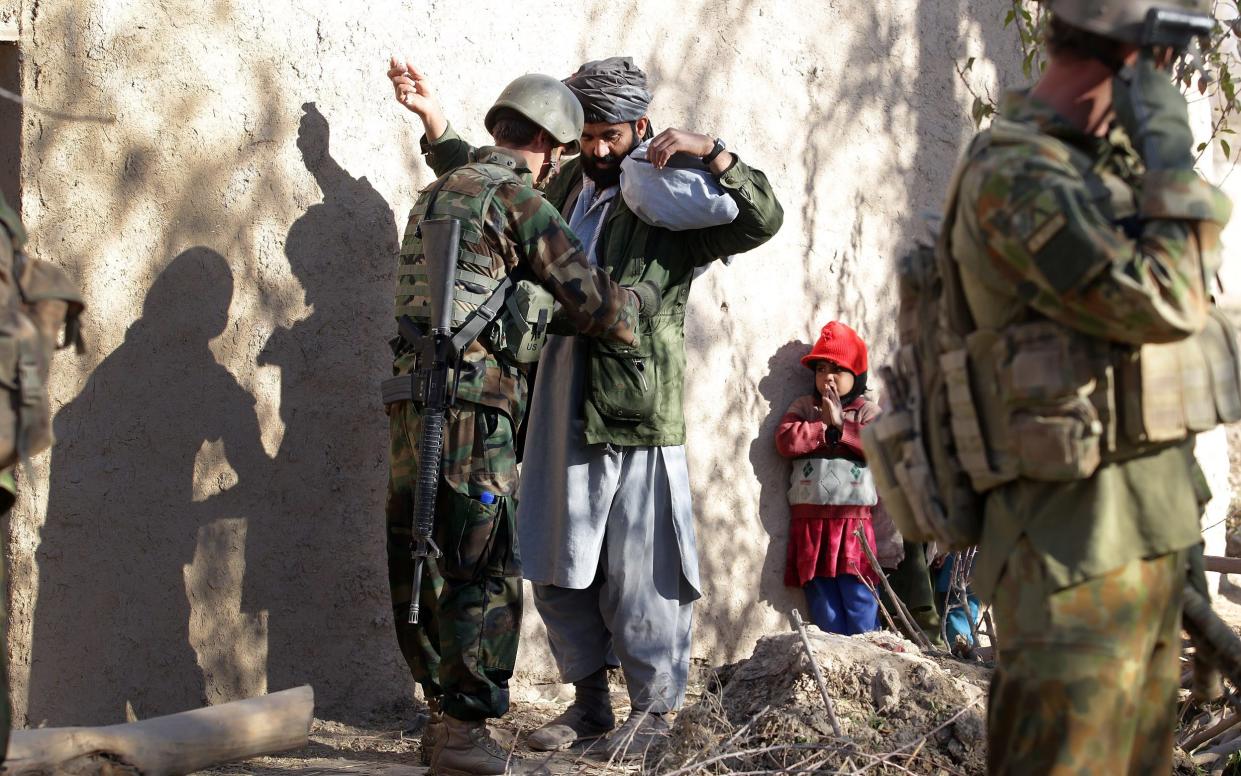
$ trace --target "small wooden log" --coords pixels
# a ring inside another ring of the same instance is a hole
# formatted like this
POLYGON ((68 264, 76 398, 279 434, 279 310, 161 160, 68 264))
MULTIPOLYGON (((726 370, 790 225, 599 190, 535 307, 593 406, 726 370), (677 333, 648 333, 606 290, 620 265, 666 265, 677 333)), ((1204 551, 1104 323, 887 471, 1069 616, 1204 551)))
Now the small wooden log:
POLYGON ((313 689, 308 685, 269 695, 130 723, 96 727, 50 728, 12 731, 2 774, 68 773, 87 774, 135 773, 145 776, 181 776, 217 764, 306 746, 313 717, 313 689))
POLYGON ((1210 572, 1237 574, 1241 574, 1241 558, 1237 558, 1218 556, 1204 555, 1204 565, 1205 571, 1210 572))

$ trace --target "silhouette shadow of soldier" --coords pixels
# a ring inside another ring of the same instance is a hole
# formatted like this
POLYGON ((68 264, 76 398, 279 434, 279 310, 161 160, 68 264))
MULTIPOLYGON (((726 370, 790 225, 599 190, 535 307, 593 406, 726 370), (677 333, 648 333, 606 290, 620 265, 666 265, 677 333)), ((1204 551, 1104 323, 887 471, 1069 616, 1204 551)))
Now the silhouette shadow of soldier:
POLYGON ((260 365, 280 368, 280 419, 285 427, 270 473, 252 498, 258 503, 248 542, 243 608, 268 611, 268 685, 275 690, 313 681, 319 707, 357 707, 358 698, 391 698, 394 672, 368 671, 369 681, 359 684, 356 671, 342 673, 338 667, 358 660, 366 641, 382 645, 378 653, 395 655, 389 624, 375 620, 387 607, 382 524, 382 491, 386 470, 387 434, 377 387, 379 379, 390 371, 390 354, 383 343, 392 333, 391 311, 392 273, 398 248, 396 222, 388 203, 365 178, 354 178, 329 154, 330 124, 313 103, 307 103, 298 129, 297 146, 324 197, 290 225, 284 248, 291 270, 303 288, 310 316, 274 332, 257 358, 260 365))
POLYGON ((210 475, 227 480, 265 463, 253 399, 215 358, 208 344, 226 330, 234 277, 224 257, 205 247, 194 247, 176 256, 158 276, 146 296, 141 318, 130 326, 123 341, 93 372, 80 394, 61 409, 56 419, 57 443, 52 458, 48 514, 38 551, 39 591, 34 617, 28 717, 32 724, 100 724, 123 720, 127 701, 140 718, 201 706, 208 699, 200 661, 191 640, 187 565, 194 562, 206 529, 220 519, 238 517, 210 494, 220 489, 203 480, 210 475), (203 471, 203 452, 215 464, 203 471))

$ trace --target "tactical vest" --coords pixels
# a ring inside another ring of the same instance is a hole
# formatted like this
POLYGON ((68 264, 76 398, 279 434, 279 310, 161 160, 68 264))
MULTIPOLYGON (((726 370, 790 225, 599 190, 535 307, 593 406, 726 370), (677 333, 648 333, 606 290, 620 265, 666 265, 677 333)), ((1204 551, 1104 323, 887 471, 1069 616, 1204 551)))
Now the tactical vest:
MULTIPOLYGON (((884 370, 894 408, 862 432, 880 495, 907 540, 934 540, 954 549, 978 542, 985 492, 1020 478, 1049 482, 1070 482, 1091 477, 1100 465, 1133 459, 1223 423, 1241 419, 1241 356, 1233 327, 1213 304, 1204 331, 1175 343, 1131 346, 1091 337, 1033 313, 993 329, 975 324, 960 267, 986 268, 986 257, 970 255, 975 245, 953 246, 951 236, 962 172, 988 147, 1016 144, 1037 144, 1067 158, 1096 190, 1111 192, 1113 215, 1136 213, 1131 186, 1112 175, 1092 168, 1093 160, 1086 154, 1022 124, 997 118, 989 130, 975 138, 953 177, 943 226, 935 247, 922 246, 901 262, 901 345, 891 366, 884 370)), ((1213 276, 1218 264, 1216 255, 1204 255, 1204 281, 1213 276)))
MULTIPOLYGON (((497 164, 475 163, 456 169, 427 187, 411 211, 411 224, 432 216, 447 216, 459 219, 462 225, 453 298, 452 328, 455 333, 465 333, 456 344, 459 353, 476 339, 497 358, 514 365, 536 362, 542 349, 554 307, 554 297, 521 266, 511 271, 505 260, 487 247, 485 226, 497 188, 502 184, 521 181, 515 173, 497 164)), ((420 231, 407 238, 399 257, 395 317, 409 316, 414 322, 425 325, 430 321, 430 288, 420 231)))
POLYGON ((84 307, 80 292, 62 269, 49 263, 28 258, 23 252, 25 233, 16 214, 0 199, 0 394, 8 398, 0 400, 0 469, 7 468, 49 448, 53 442, 48 381, 51 356, 55 350, 72 345, 83 351, 78 318, 84 307))

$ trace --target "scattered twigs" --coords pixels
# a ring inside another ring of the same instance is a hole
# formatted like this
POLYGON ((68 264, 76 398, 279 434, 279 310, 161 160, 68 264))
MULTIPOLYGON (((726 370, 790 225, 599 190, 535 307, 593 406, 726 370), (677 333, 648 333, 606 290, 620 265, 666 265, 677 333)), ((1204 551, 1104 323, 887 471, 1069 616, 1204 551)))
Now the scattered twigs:
POLYGON ((873 551, 869 546, 863 533, 859 530, 855 530, 854 534, 859 540, 862 548, 872 568, 879 578, 885 590, 891 599, 907 634, 918 646, 927 651, 932 651, 932 646, 929 641, 919 628, 913 623, 912 618, 905 605, 895 593, 887 579, 873 551))
POLYGON ((1221 760, 1225 760, 1231 755, 1241 750, 1241 739, 1234 739, 1193 756, 1191 761, 1198 766, 1219 766, 1209 768, 1213 772, 1223 770, 1221 760))
POLYGON ((914 754, 908 757, 912 758, 931 737, 954 722, 983 700, 982 695, 965 705, 954 714, 944 721, 915 740, 908 742, 892 752, 879 756, 877 760, 857 771, 859 775, 878 765, 896 765, 889 762, 890 758, 900 756, 903 751, 913 746, 918 746, 914 754))
POLYGON ((970 600, 970 583, 976 549, 972 548, 969 550, 957 553, 954 569, 957 584, 958 600, 965 612, 972 640, 971 654, 975 653, 981 645, 978 636, 978 630, 975 620, 974 609, 970 600))
POLYGON ((742 758, 771 753, 801 751, 817 752, 826 749, 839 748, 820 744, 779 744, 764 747, 748 749, 732 752, 723 753, 699 762, 695 762, 663 775, 666 776, 686 776, 713 764, 732 758, 742 758))
POLYGON ((1190 752, 1240 724, 1241 724, 1241 714, 1233 713, 1217 723, 1198 733, 1180 745, 1186 752, 1190 752))
POLYGON ((873 584, 863 576, 858 576, 861 581, 867 588, 875 599, 880 612, 883 616, 885 622, 890 630, 895 633, 900 633, 901 631, 894 622, 887 608, 884 604, 881 596, 873 584))
POLYGON ((835 713, 834 706, 821 670, 815 658, 811 644, 799 611, 794 608, 793 613, 794 623, 799 634, 816 681, 824 702, 826 713, 835 735, 839 738, 844 737, 839 721, 835 713))

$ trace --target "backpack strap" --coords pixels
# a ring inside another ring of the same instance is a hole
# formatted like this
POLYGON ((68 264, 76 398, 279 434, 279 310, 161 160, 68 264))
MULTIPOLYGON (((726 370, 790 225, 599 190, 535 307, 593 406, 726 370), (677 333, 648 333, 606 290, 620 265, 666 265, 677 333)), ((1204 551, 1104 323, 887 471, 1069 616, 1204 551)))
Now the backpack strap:
POLYGON ((967 304, 957 265, 951 249, 951 233, 955 224, 960 196, 960 187, 965 171, 992 143, 992 133, 990 129, 976 135, 956 166, 950 181, 940 232, 937 238, 934 252, 936 265, 942 286, 941 324, 958 337, 963 337, 976 329, 976 324, 967 304))

